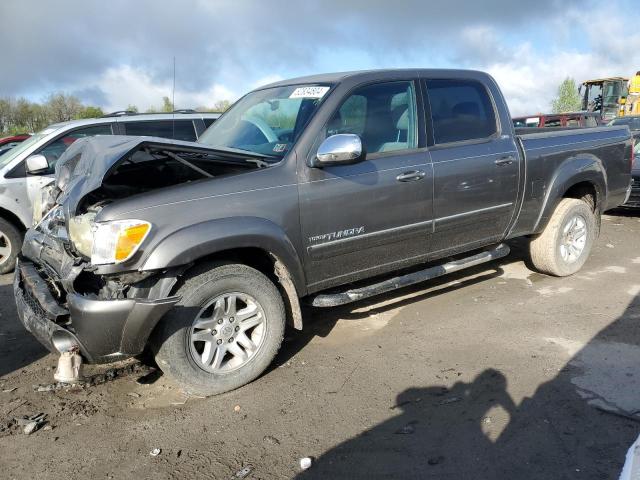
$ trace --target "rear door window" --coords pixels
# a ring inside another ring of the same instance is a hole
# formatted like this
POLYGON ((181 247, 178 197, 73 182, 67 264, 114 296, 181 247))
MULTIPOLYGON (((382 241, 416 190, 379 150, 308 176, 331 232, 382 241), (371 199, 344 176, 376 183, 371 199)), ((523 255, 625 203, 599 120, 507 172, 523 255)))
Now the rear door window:
POLYGON ((496 115, 492 101, 485 87, 479 82, 470 80, 446 79, 426 80, 428 96, 432 117, 434 139, 436 144, 484 139, 488 138, 497 133, 496 115))
POLYGON ((197 137, 192 120, 176 120, 175 122, 171 120, 162 121, 134 121, 122 122, 126 135, 135 136, 150 136, 167 138, 188 141, 195 141, 197 137))

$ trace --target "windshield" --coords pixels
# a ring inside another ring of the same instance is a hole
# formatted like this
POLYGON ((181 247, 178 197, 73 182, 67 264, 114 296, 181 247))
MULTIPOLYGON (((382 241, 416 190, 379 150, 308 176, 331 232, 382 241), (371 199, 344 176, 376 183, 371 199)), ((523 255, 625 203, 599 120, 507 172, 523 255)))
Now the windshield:
POLYGON ((272 157, 277 161, 289 151, 329 90, 330 86, 320 85, 295 85, 291 86, 277 87, 254 91, 245 96, 201 135, 198 142, 214 147, 244 150, 263 156, 272 157))
POLYGON ((56 131, 58 129, 50 127, 35 134, 15 147, 0 156, 0 168, 3 168, 16 158, 23 152, 29 149, 33 145, 34 145, 46 136, 56 131))

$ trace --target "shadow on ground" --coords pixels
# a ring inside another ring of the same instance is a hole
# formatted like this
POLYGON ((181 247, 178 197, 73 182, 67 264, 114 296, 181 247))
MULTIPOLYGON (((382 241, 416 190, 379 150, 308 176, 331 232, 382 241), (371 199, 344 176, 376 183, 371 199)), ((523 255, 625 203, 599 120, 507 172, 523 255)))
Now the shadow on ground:
MULTIPOLYGON (((460 289, 501 276, 504 272, 502 267, 522 261, 530 269, 527 239, 519 239, 509 242, 511 254, 501 259, 440 277, 424 282, 353 303, 331 308, 316 308, 303 305, 304 330, 300 331, 289 330, 284 343, 269 371, 286 363, 300 351, 315 337, 323 338, 329 335, 339 320, 343 321, 364 319, 370 316, 372 309, 379 313, 395 309, 439 295, 460 289)), ((531 275, 538 275, 532 271, 531 275)))
POLYGON ((0 285, 0 303, 4 306, 0 315, 0 378, 8 374, 23 368, 38 360, 49 353, 30 333, 25 330, 18 317, 16 311, 12 285, 0 285))
POLYGON ((300 474, 298 479, 363 478, 524 479, 617 479, 627 450, 638 434, 640 417, 635 415, 640 407, 640 375, 636 367, 640 361, 640 297, 636 297, 622 315, 579 350, 555 377, 538 388, 533 396, 516 405, 507 391, 507 379, 501 371, 486 369, 470 383, 459 382, 449 389, 439 385, 416 386, 400 393, 390 419, 333 448, 315 461, 311 469, 300 474), (492 419, 501 415, 507 418, 506 426, 498 432, 492 425, 492 419))

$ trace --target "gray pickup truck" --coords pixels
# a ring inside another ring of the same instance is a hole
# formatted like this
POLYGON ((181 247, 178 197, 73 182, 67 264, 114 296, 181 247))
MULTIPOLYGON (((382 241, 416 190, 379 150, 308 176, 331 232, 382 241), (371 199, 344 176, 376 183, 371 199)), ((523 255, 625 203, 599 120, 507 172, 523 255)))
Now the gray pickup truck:
POLYGON ((14 287, 19 315, 26 328, 53 351, 83 362, 109 362, 151 351, 162 371, 189 392, 207 396, 237 388, 259 376, 269 365, 281 345, 286 323, 302 330, 301 302, 325 308, 365 298, 507 255, 505 240, 529 235, 532 262, 539 271, 556 276, 571 275, 582 267, 598 234, 601 212, 624 203, 629 194, 633 144, 628 127, 589 128, 517 135, 498 84, 485 72, 411 69, 328 74, 277 82, 246 94, 194 143, 155 138, 99 137, 74 142, 57 164, 55 183, 43 194, 41 221, 27 232, 17 265, 14 287))

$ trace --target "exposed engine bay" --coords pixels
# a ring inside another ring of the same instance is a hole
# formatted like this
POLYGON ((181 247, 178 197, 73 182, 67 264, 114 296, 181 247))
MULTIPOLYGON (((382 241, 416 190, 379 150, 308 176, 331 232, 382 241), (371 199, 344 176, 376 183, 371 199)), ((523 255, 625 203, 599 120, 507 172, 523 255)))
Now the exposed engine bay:
POLYGON ((171 150, 164 146, 160 147, 150 146, 143 146, 120 161, 108 172, 103 181, 101 187, 87 195, 77 210, 82 211, 105 201, 109 202, 134 195, 175 185, 238 173, 269 165, 258 160, 236 159, 224 158, 224 155, 199 151, 171 150))
MULTIPOLYGON (((83 142, 77 142, 64 154, 56 168, 56 180, 50 187, 43 189, 41 198, 34 202, 34 229, 27 236, 26 248, 32 256, 41 259, 41 272, 47 279, 54 292, 64 290, 56 286, 58 282, 67 289, 93 298, 110 299, 126 298, 129 288, 154 274, 137 272, 97 275, 94 267, 112 265, 130 259, 151 229, 151 223, 137 220, 100 222, 99 215, 104 208, 119 200, 178 185, 199 182, 268 167, 269 163, 236 150, 218 150, 174 143, 144 140, 126 141, 94 137, 83 142)), ((55 298, 64 303, 64 295, 60 294, 55 298)))

